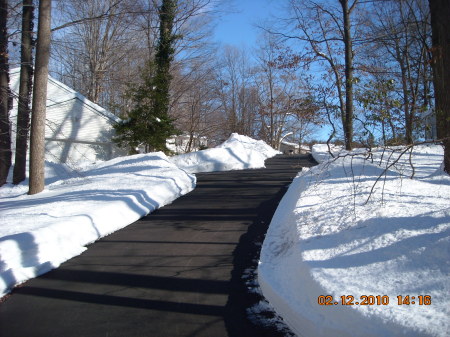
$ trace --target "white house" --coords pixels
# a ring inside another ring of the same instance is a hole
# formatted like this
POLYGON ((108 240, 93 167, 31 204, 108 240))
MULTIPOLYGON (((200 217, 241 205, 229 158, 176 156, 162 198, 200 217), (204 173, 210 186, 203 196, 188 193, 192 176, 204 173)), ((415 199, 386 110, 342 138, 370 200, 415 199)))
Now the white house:
POLYGON ((283 140, 280 144, 279 150, 285 154, 302 154, 309 153, 310 151, 310 147, 306 145, 300 145, 296 143, 288 142, 283 140))
POLYGON ((285 141, 284 140, 280 142, 279 149, 283 154, 298 154, 299 152, 300 147, 299 144, 294 143, 285 141))
POLYGON ((208 139, 204 136, 200 136, 196 133, 192 135, 192 140, 190 135, 186 132, 177 136, 173 136, 166 140, 166 145, 168 149, 177 154, 183 154, 190 151, 190 152, 197 151, 203 148, 206 148, 208 144, 208 139))
MULTIPOLYGON (((45 140, 46 144, 46 160, 63 163, 75 163, 81 161, 107 160, 127 153, 118 148, 111 140, 114 133, 113 124, 119 120, 116 116, 86 98, 82 95, 60 82, 49 76, 48 85, 45 140)), ((14 101, 10 116, 12 123, 12 135, 13 151, 15 147, 15 141, 19 87, 20 67, 10 71, 10 84, 14 97, 14 101)))

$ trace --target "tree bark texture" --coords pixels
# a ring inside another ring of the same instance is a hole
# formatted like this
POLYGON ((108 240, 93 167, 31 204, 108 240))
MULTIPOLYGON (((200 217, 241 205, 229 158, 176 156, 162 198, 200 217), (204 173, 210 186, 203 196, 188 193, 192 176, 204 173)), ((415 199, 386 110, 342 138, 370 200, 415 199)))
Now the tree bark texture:
POLYGON ((33 27, 34 9, 33 0, 23 0, 22 26, 21 45, 21 61, 20 80, 17 119, 16 145, 15 156, 15 162, 13 176, 13 184, 18 184, 26 178, 26 161, 28 146, 28 141, 30 117, 30 107, 32 87, 33 68, 32 59, 33 40, 32 36, 33 32, 33 27))
POLYGON ((351 26, 350 19, 351 9, 348 5, 348 0, 340 0, 343 12, 344 32, 345 56, 345 75, 346 79, 345 84, 346 97, 345 108, 345 119, 343 120, 344 124, 343 126, 344 130, 345 142, 346 150, 352 150, 353 134, 353 69, 353 54, 351 30, 351 26))
POLYGON ((6 183, 6 181, 11 164, 11 159, 12 155, 11 148, 11 138, 9 117, 10 103, 9 75, 8 40, 7 24, 8 0, 0 0, 0 186, 6 183))
POLYGON ((156 89, 157 93, 155 101, 155 109, 158 114, 167 115, 169 108, 169 93, 171 77, 170 72, 170 66, 173 59, 174 52, 174 48, 173 46, 175 38, 173 34, 173 27, 177 2, 176 0, 163 0, 159 12, 160 21, 159 34, 159 39, 157 48, 157 52, 155 56, 156 66, 156 89))
POLYGON ((432 55, 433 79, 435 95, 436 120, 437 124, 437 137, 444 140, 444 170, 450 175, 450 1, 446 0, 429 0, 431 17, 432 35, 432 55))
POLYGON ((40 192, 44 189, 45 183, 44 169, 45 153, 45 131, 46 109, 48 74, 48 66, 50 54, 51 26, 51 0, 39 0, 38 37, 36 51, 35 74, 33 93, 32 117, 30 141, 30 177, 29 194, 35 194, 40 192))

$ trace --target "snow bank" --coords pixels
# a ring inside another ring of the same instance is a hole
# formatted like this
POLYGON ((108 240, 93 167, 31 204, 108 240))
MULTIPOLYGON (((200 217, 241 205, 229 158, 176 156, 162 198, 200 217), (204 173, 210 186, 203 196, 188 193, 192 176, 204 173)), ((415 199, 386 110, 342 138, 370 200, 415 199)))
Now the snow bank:
POLYGON ((247 136, 240 135, 234 132, 225 142, 217 146, 217 148, 232 148, 240 144, 247 150, 252 151, 256 151, 262 154, 266 158, 270 158, 276 155, 281 153, 270 146, 262 140, 256 140, 251 138, 247 136))
POLYGON ((343 147, 332 144, 331 143, 329 149, 327 144, 316 144, 312 146, 311 154, 318 163, 321 163, 332 158, 331 154, 328 152, 332 151, 331 152, 334 156, 338 155, 342 150, 343 152, 343 147))
POLYGON ((280 153, 272 148, 263 141, 258 141, 251 138, 233 133, 228 140, 215 148, 175 156, 170 159, 174 164, 186 171, 191 173, 220 171, 239 170, 253 168, 260 168, 264 167, 264 161, 268 158, 272 157, 280 153))
MULTIPOLYGON (((293 182, 274 215, 261 252, 258 274, 260 285, 265 296, 297 335, 308 336, 450 336, 450 309, 447 302, 450 288, 450 177, 442 171, 442 148, 438 146, 421 146, 414 149, 411 158, 415 168, 413 172, 409 164, 409 152, 396 162, 401 149, 390 152, 376 151, 372 160, 364 160, 364 155, 341 157, 300 173, 293 182), (332 296, 331 305, 319 305, 319 296, 332 296), (381 176, 367 204, 366 202, 376 179, 381 176), (352 295, 354 305, 342 305, 342 295, 348 303, 352 295), (384 306, 376 296, 384 296, 390 302, 384 306), (361 305, 365 300, 375 301, 374 305, 361 305), (400 294, 404 304, 397 304, 400 294), (395 161, 395 165, 383 171, 395 161), (409 178, 414 172, 414 179, 409 178)), ((313 147, 315 158, 320 161, 327 157, 319 147, 313 147)))
POLYGON ((130 224, 145 215, 195 188, 195 177, 178 168, 161 152, 115 159, 88 167, 76 173, 63 165, 48 163, 46 170, 50 173, 47 180, 48 184, 44 192, 31 196, 26 195, 27 189, 25 185, 14 187, 10 185, 0 188, 0 297, 7 293, 13 286, 57 267, 63 262, 83 252, 88 244, 98 239, 130 224), (57 180, 62 175, 65 179, 57 180))

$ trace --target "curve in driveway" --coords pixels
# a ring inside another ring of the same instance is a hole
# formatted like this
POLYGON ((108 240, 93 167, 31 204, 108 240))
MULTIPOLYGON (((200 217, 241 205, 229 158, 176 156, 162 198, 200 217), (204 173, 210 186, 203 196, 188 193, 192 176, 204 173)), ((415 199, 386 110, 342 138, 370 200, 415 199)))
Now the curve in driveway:
POLYGON ((65 263, 58 268, 17 288, 0 306, 0 336, 60 337, 117 336, 274 336, 281 335, 276 329, 253 324, 247 317, 246 310, 261 299, 259 295, 248 291, 244 275, 256 267, 260 247, 273 214, 287 187, 302 166, 315 165, 310 156, 277 156, 266 161, 266 169, 198 174, 197 189, 131 225, 92 244, 85 253, 65 263))

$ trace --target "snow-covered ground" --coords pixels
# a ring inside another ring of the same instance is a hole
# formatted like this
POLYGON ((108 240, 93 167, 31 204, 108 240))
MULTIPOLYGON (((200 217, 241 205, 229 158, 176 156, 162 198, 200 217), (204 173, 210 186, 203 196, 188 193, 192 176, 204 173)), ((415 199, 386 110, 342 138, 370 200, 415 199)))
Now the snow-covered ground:
POLYGON ((162 153, 149 154, 118 158, 74 172, 59 164, 47 163, 48 169, 53 175, 49 174, 47 187, 43 192, 32 196, 27 195, 27 188, 26 184, 15 187, 8 185, 0 189, 0 297, 4 295, 15 285, 57 267, 63 262, 82 253, 86 249, 86 245, 125 226, 193 189, 196 181, 195 177, 178 168, 162 153), (72 178, 59 179, 61 174, 72 178))
POLYGON ((366 161, 363 149, 349 154, 341 151, 335 160, 329 157, 326 144, 313 147, 313 155, 321 164, 308 170, 304 169, 294 180, 275 213, 261 251, 258 273, 258 279, 264 295, 298 336, 450 336, 450 310, 448 297, 450 293, 450 176, 442 171, 443 152, 441 146, 416 146, 410 159, 415 169, 411 169, 409 151, 396 161, 402 151, 400 148, 385 152, 378 150, 366 161))
POLYGON ((227 141, 214 148, 189 153, 171 157, 171 161, 179 167, 190 173, 222 171, 237 170, 253 168, 259 168, 264 167, 264 161, 268 158, 272 157, 279 153, 263 141, 258 141, 246 136, 233 133, 227 141))
POLYGON ((82 253, 88 244, 132 223, 141 217, 187 193, 195 187, 196 177, 182 169, 188 168, 190 172, 213 171, 264 167, 264 159, 278 153, 263 143, 244 136, 233 134, 220 148, 194 153, 189 156, 178 156, 184 158, 199 158, 194 164, 178 158, 168 158, 161 152, 118 158, 109 161, 72 168, 61 164, 46 162, 46 189, 41 193, 31 196, 27 195, 28 181, 16 186, 8 184, 0 188, 0 298, 10 291, 13 286, 57 267, 63 262, 82 253))

